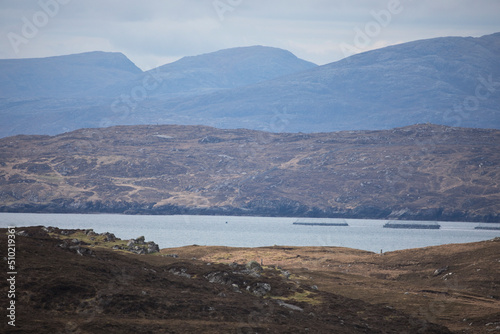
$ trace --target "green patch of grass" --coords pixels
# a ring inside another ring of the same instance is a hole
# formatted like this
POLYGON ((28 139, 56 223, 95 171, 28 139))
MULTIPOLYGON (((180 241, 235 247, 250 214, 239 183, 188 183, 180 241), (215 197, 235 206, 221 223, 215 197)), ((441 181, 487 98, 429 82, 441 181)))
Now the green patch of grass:
POLYGON ((301 292, 295 292, 295 294, 290 296, 285 297, 279 296, 271 296, 271 298, 276 299, 280 299, 285 301, 289 301, 302 302, 307 303, 311 305, 318 305, 322 303, 322 302, 319 297, 315 297, 313 293, 309 291, 305 291, 301 292))
POLYGON ((218 254, 215 258, 214 256, 214 261, 226 260, 226 261, 231 259, 232 258, 232 254, 218 254))
POLYGON ((55 233, 49 233, 50 237, 55 237, 62 240, 77 239, 90 245, 96 247, 109 248, 113 248, 114 246, 118 246, 125 247, 128 241, 123 240, 107 241, 105 240, 106 236, 102 235, 98 235, 90 236, 86 235, 84 231, 79 231, 68 235, 63 235, 55 233))

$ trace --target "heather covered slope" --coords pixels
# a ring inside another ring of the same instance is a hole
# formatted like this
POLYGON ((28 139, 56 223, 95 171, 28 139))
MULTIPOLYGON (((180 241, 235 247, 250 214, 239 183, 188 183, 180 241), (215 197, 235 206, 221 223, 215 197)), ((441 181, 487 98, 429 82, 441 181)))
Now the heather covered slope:
MULTIPOLYGON (((15 229, 16 253, 16 310, 15 327, 7 325, 7 320, 0 325, 2 332, 15 333, 204 333, 341 333, 451 333, 445 327, 384 305, 373 304, 331 293, 301 282, 283 269, 270 265, 263 268, 255 262, 251 265, 210 263, 191 258, 183 259, 155 254, 141 255, 111 249, 112 242, 101 241, 98 245, 85 236, 86 231, 50 229, 39 227, 15 229)), ((5 297, 10 286, 3 278, 0 282, 0 290, 5 297)), ((1 243, 6 245, 7 229, 0 229, 1 243)), ((1 247, 0 256, 6 256, 7 247, 1 247)))
MULTIPOLYGON (((92 230, 67 230, 39 226, 0 230, 0 240, 7 245, 7 235, 15 232, 16 252, 16 327, 7 327, 7 321, 0 325, 4 333, 46 333, 69 332, 94 333, 134 333, 138 332, 213 333, 227 332, 252 333, 451 333, 489 333, 498 331, 500 310, 499 279, 499 239, 472 243, 437 246, 378 254, 359 250, 337 247, 301 247, 281 246, 246 248, 187 246, 139 256, 115 246, 129 241, 116 239, 112 233, 95 234, 92 230)), ((6 296, 9 286, 4 278, 0 283, 1 294, 6 296)), ((0 256, 6 256, 7 247, 0 249, 0 256)))
POLYGON ((127 126, 98 129, 84 129, 55 136, 18 136, 0 139, 0 209, 4 211, 45 212, 111 212, 165 214, 220 214, 290 216, 315 216, 439 220, 500 221, 500 152, 500 130, 490 130, 446 127, 429 124, 422 124, 392 130, 339 132, 311 134, 271 133, 240 129, 224 130, 199 126, 127 126))
POLYGON ((291 272, 294 278, 306 285, 317 286, 320 291, 326 291, 373 304, 396 309, 423 319, 443 325, 456 333, 494 333, 500 329, 500 237, 493 240, 462 244, 454 244, 397 251, 379 254, 359 250, 337 247, 300 247, 280 246, 251 248, 209 247, 190 246, 161 250, 165 254, 178 254, 180 260, 194 257, 204 261, 228 263, 245 263, 253 259, 262 259, 263 263, 277 265, 291 272))

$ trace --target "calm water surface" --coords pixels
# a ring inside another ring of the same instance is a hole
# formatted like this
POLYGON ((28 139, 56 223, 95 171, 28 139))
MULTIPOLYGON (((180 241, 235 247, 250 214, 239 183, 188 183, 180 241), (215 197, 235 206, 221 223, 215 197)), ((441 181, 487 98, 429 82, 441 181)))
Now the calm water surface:
POLYGON ((439 222, 441 230, 395 229, 382 228, 388 220, 325 219, 324 222, 347 222, 349 227, 292 225, 298 218, 241 217, 225 216, 142 216, 98 214, 94 215, 78 214, 38 214, 0 213, 0 227, 15 226, 19 227, 38 225, 66 228, 93 229, 98 233, 110 232, 122 239, 136 238, 143 235, 147 241, 154 241, 164 248, 191 245, 216 245, 240 247, 253 247, 279 245, 298 246, 340 246, 366 250, 375 252, 396 250, 454 243, 474 242, 500 237, 500 230, 474 230, 480 223, 448 222, 439 222))

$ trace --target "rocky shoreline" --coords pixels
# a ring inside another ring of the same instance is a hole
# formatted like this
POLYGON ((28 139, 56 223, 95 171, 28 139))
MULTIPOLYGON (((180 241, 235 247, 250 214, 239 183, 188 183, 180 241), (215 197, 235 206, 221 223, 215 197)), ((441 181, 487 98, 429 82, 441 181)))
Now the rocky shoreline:
POLYGON ((243 216, 284 217, 364 219, 412 220, 421 221, 446 221, 469 222, 500 223, 500 214, 491 214, 483 215, 460 211, 452 211, 440 209, 405 210, 394 210, 390 208, 380 208, 372 206, 362 206, 352 209, 322 209, 315 207, 311 208, 297 203, 292 204, 275 202, 263 207, 256 206, 244 207, 213 207, 201 208, 176 205, 163 205, 157 206, 153 203, 103 202, 99 201, 93 202, 77 202, 71 199, 56 199, 49 203, 4 205, 0 205, 0 212, 23 213, 59 213, 92 214, 107 213, 137 215, 210 215, 243 216))

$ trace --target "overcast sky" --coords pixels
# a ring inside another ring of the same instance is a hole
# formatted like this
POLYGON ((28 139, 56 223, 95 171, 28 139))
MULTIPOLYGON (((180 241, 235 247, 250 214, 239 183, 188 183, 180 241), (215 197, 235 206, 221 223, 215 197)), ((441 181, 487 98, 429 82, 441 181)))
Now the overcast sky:
POLYGON ((0 58, 25 58, 55 56, 99 50, 122 52, 138 66, 145 70, 174 61, 184 56, 196 55, 238 46, 263 45, 287 49, 299 57, 320 65, 339 60, 353 53, 414 40, 445 36, 480 36, 500 31, 500 0, 267 0, 41 0, 37 1, 13 0, 0 0, 0 58))

